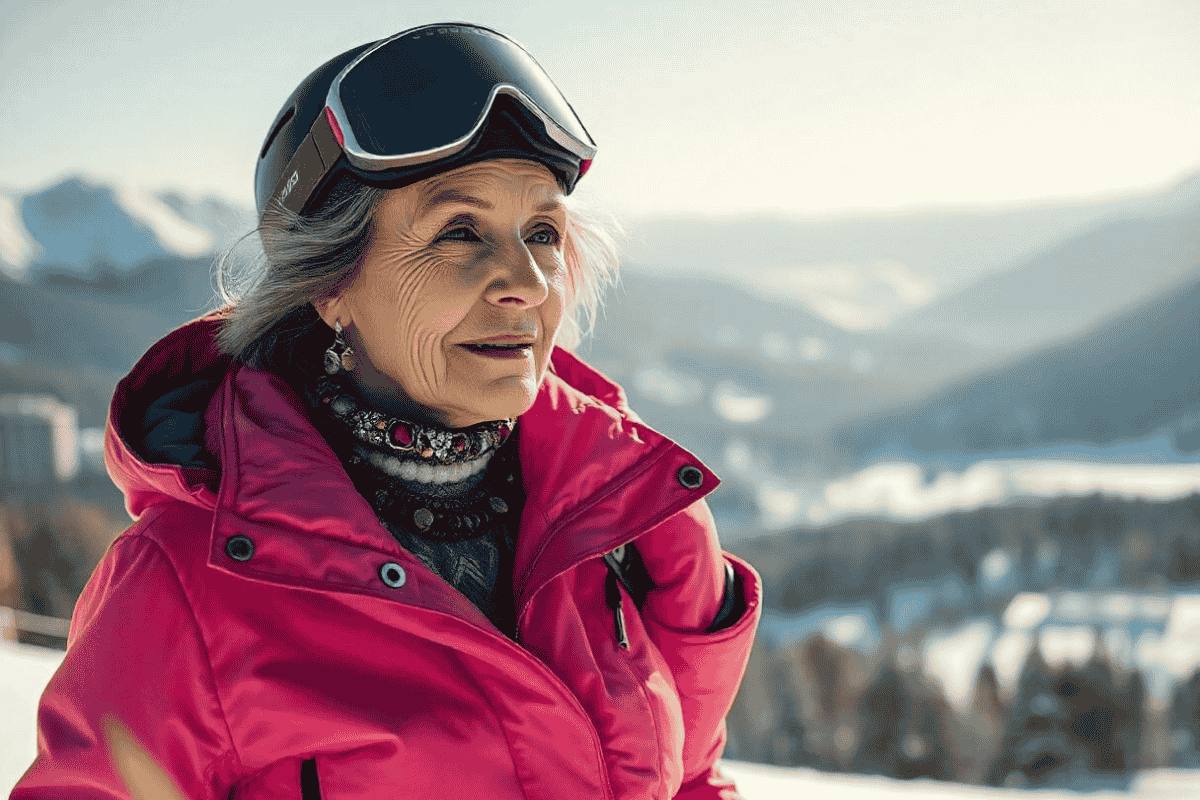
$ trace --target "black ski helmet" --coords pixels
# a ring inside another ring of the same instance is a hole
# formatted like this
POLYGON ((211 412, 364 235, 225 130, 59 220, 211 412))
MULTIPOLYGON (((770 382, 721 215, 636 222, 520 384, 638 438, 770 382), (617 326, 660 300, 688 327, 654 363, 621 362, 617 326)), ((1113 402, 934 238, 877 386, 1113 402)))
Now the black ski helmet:
MULTIPOLYGON (((560 145, 548 134, 546 125, 520 102, 508 95, 497 95, 494 99, 482 125, 467 145, 453 155, 435 161, 392 169, 367 171, 356 167, 343 156, 313 190, 300 212, 308 215, 319 209, 341 177, 351 175, 360 183, 381 188, 397 188, 467 164, 493 158, 520 158, 538 161, 550 169, 565 194, 570 193, 590 162, 560 145)), ((465 23, 448 23, 411 29, 384 40, 366 43, 336 56, 309 74, 292 93, 277 115, 262 146, 255 171, 256 208, 260 219, 278 188, 284 173, 316 122, 326 110, 326 102, 331 85, 340 73, 357 58, 382 42, 394 40, 415 31, 447 29, 486 33, 515 43, 490 29, 465 23)))

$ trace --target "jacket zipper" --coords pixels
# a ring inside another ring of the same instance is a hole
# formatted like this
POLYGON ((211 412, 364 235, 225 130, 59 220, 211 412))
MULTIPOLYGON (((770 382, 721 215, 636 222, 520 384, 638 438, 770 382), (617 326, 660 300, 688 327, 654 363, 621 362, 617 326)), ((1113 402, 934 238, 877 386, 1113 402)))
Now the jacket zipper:
POLYGON ((606 583, 606 597, 608 605, 614 612, 616 635, 616 641, 622 649, 628 649, 629 645, 622 605, 622 599, 617 575, 614 569, 610 563, 606 583))

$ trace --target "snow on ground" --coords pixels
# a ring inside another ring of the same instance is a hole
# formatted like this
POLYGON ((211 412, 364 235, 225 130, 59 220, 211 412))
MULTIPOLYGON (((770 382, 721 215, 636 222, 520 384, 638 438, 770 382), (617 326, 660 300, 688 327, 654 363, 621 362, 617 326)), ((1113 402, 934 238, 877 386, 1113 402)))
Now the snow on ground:
MULTIPOLYGON (((907 782, 875 777, 829 774, 802 768, 782 768, 737 761, 722 761, 723 773, 737 782, 739 793, 747 800, 792 800, 799 797, 810 798, 836 797, 840 800, 903 800, 921 798, 941 800, 1018 800, 1023 794, 1020 790, 990 789, 924 780, 907 782)), ((41 693, 62 658, 62 652, 0 641, 0 797, 5 797, 34 759, 36 749, 36 706, 41 693)), ((1077 793, 1040 791, 1033 795, 1038 800, 1131 800, 1144 798, 1156 800, 1179 800, 1200 796, 1200 773, 1175 770, 1156 770, 1140 774, 1129 793, 1101 792, 1082 795, 1077 793)))
MULTIPOLYGON (((828 481, 796 481, 769 474, 749 473, 738 460, 741 451, 735 446, 726 450, 725 465, 730 471, 753 480, 760 488, 758 499, 762 509, 762 525, 773 530, 800 524, 823 525, 859 515, 909 521, 926 519, 954 511, 965 511, 1009 502, 1018 498, 1045 498, 1096 493, 1118 498, 1169 501, 1200 491, 1200 463, 1125 463, 1101 460, 1088 460, 1088 456, 1103 459, 1106 454, 1100 447, 1078 459, 1069 453, 1037 458, 1001 458, 981 460, 962 466, 961 470, 943 469, 931 478, 929 469, 915 462, 880 462, 852 474, 828 481)), ((1113 450, 1112 458, 1130 454, 1113 450)))
POLYGON ((965 713, 968 707, 977 675, 995 640, 995 631, 991 621, 984 619, 972 619, 953 631, 935 631, 922 642, 923 655, 922 662, 927 673, 941 684, 947 699, 958 712, 965 713))
POLYGON ((855 514, 874 513, 897 518, 917 519, 1004 502, 1015 497, 1051 497, 1100 493, 1108 496, 1168 501, 1200 490, 1200 464, 1128 464, 1092 463, 1070 460, 1014 460, 977 461, 962 472, 943 471, 932 482, 926 483, 924 468, 912 463, 881 464, 866 469, 846 479, 832 482, 825 487, 822 500, 808 510, 812 522, 823 522, 855 514))
POLYGON ((36 710, 41 693, 62 659, 62 652, 43 648, 16 644, 0 638, 0 797, 5 797, 34 759, 36 752, 36 710))
POLYGON ((1067 791, 1039 790, 1035 792, 944 783, 931 780, 899 781, 887 778, 824 773, 802 768, 785 768, 725 760, 721 766, 723 773, 737 782, 739 793, 747 800, 786 800, 828 798, 843 800, 913 800, 920 797, 935 800, 1060 800, 1182 800, 1200 797, 1200 773, 1177 770, 1155 770, 1144 772, 1136 778, 1129 792, 1103 791, 1085 794, 1067 791))

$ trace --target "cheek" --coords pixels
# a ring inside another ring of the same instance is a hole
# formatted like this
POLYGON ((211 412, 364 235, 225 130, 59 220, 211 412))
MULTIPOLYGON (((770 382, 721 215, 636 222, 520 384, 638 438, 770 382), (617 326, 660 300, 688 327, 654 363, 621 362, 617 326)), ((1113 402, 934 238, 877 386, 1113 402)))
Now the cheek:
POLYGON ((566 308, 574 302, 574 288, 561 254, 556 259, 556 269, 552 272, 547 272, 548 296, 543 306, 542 314, 543 320, 549 332, 555 332, 560 324, 566 308))
POLYGON ((433 380, 437 371, 437 358, 442 338, 458 324, 464 309, 471 305, 456 275, 461 271, 435 257, 425 257, 396 259, 400 262, 374 285, 364 286, 363 302, 371 305, 376 338, 374 360, 388 372, 417 373, 424 380, 433 380))

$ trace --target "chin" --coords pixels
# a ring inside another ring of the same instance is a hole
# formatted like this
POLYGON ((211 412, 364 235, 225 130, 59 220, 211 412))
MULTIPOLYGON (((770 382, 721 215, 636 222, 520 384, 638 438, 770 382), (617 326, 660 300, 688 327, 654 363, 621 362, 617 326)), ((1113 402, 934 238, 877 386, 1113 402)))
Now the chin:
POLYGON ((510 418, 515 419, 531 408, 537 396, 537 386, 533 381, 522 379, 513 384, 483 392, 484 396, 477 402, 470 404, 466 416, 470 417, 471 421, 454 427, 463 427, 481 422, 510 418))

